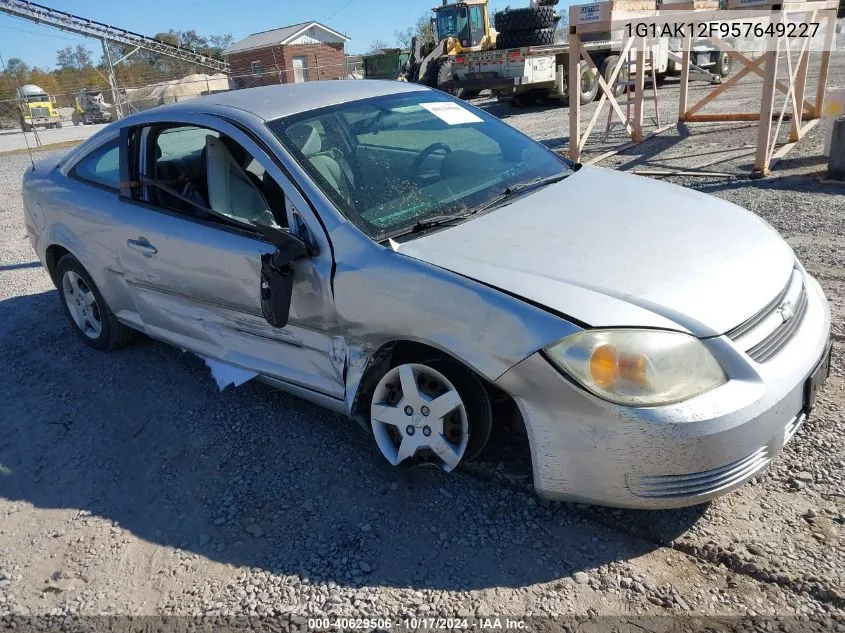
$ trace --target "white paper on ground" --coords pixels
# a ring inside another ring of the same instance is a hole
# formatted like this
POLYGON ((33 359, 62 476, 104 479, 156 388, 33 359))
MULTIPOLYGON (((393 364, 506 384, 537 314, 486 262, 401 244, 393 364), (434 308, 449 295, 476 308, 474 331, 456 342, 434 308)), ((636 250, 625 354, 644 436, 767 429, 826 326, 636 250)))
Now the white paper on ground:
POLYGON ((202 357, 206 364, 211 370, 212 375, 221 391, 231 384, 237 387, 243 384, 258 375, 257 373, 239 368, 210 358, 202 357))
POLYGON ((420 103, 419 105, 450 125, 469 123, 480 123, 484 121, 481 118, 456 103, 450 102, 430 102, 426 103, 420 103))

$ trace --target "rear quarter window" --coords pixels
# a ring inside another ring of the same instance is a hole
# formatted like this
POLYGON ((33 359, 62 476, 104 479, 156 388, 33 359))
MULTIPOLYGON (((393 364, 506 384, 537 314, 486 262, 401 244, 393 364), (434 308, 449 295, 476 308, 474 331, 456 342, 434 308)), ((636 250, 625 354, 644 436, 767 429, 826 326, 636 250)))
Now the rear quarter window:
POLYGON ((72 171, 73 176, 80 180, 118 191, 120 186, 119 155, 119 148, 117 138, 92 151, 77 162, 72 171))

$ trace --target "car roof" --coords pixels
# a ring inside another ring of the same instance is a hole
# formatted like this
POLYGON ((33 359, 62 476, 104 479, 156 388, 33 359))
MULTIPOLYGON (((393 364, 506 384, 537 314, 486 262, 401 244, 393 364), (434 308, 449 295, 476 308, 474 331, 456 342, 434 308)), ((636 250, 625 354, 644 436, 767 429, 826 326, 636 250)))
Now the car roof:
POLYGON ((155 112, 163 114, 168 110, 182 109, 195 110, 203 106, 212 105, 233 108, 251 113, 265 120, 270 120, 337 104, 379 96, 431 90, 424 86, 407 82, 380 80, 349 80, 332 80, 272 85, 224 92, 202 96, 196 99, 157 108, 155 112))

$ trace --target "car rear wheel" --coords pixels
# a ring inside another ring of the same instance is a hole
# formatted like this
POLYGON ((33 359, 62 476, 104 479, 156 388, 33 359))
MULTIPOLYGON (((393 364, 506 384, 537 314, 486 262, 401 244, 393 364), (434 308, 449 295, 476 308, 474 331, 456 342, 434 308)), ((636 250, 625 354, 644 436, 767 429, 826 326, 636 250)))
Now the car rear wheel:
POLYGON ((452 360, 433 359, 422 363, 407 363, 396 366, 387 371, 377 385, 373 394, 370 413, 372 431, 380 452, 393 465, 415 462, 425 462, 435 464, 447 472, 454 470, 460 463, 474 458, 481 452, 490 436, 492 415, 489 398, 479 378, 452 360))
POLYGON ((64 310, 74 329, 84 342, 95 349, 106 351, 116 349, 130 342, 134 337, 135 331, 120 323, 111 311, 88 273, 76 258, 68 254, 61 258, 56 269, 56 277, 58 281, 59 296, 64 310))

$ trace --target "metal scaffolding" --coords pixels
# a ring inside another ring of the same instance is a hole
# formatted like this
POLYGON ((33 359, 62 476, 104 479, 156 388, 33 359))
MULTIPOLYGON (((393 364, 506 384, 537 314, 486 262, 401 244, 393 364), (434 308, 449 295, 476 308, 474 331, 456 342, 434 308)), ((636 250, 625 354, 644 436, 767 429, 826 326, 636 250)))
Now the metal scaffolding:
POLYGON ((0 12, 38 24, 44 25, 81 35, 134 48, 133 53, 139 49, 150 51, 211 69, 217 72, 229 73, 229 63, 225 60, 201 54, 191 50, 164 42, 136 33, 31 2, 19 0, 0 0, 0 12))

